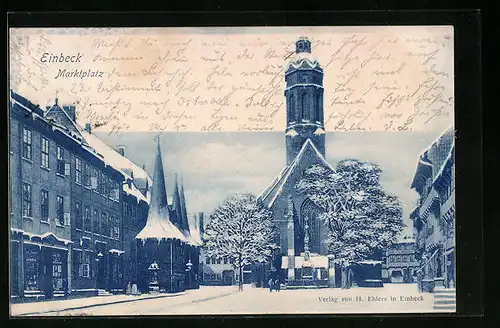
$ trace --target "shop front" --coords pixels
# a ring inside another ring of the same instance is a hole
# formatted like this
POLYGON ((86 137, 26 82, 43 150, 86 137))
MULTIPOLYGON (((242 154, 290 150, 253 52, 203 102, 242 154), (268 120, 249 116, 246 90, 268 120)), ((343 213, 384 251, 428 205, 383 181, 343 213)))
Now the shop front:
POLYGON ((49 299, 67 296, 68 290, 68 252, 70 241, 58 238, 52 234, 36 235, 23 232, 15 235, 11 241, 11 294, 12 298, 36 299, 49 299))

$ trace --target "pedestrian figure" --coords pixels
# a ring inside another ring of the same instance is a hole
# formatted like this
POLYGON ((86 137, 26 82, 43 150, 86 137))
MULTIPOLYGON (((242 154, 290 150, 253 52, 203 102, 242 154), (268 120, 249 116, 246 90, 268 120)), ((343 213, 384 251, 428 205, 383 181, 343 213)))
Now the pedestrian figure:
POLYGON ((279 292, 280 290, 280 284, 279 279, 276 279, 275 284, 275 290, 279 292))
POLYGON ((268 283, 269 283, 269 291, 272 292, 273 285, 273 281, 271 278, 268 283))

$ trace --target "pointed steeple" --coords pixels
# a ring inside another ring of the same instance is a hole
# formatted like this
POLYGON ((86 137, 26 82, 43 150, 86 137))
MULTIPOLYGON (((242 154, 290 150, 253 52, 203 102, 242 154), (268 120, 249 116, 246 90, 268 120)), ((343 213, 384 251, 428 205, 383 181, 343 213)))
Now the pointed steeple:
POLYGON ((150 210, 156 210, 158 214, 162 209, 166 208, 168 203, 167 196, 165 181, 163 166, 162 161, 162 155, 160 145, 160 140, 158 137, 156 156, 155 162, 154 173, 153 184, 151 188, 151 197, 150 210))
POLYGON ((177 174, 175 174, 174 183, 174 188, 172 206, 172 210, 175 214, 172 221, 179 229, 183 230, 182 227, 182 220, 181 207, 180 203, 181 203, 178 183, 177 174))
POLYGON ((188 222, 186 203, 184 189, 183 180, 181 176, 180 195, 180 203, 181 223, 181 230, 184 230, 188 235, 189 233, 189 220, 188 222))
POLYGON ((144 243, 146 239, 155 239, 159 242, 163 239, 177 239, 183 242, 188 242, 188 240, 180 230, 171 222, 168 203, 162 159, 160 145, 160 141, 158 140, 156 157, 154 171, 154 178, 151 189, 151 202, 146 225, 136 237, 136 239, 141 239, 144 243))

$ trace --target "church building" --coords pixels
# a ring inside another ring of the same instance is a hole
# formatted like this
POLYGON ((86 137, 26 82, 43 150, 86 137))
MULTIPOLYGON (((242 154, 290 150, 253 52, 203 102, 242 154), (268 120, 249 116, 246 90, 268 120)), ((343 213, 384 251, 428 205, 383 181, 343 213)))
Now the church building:
POLYGON ((295 187, 300 180, 304 171, 312 165, 320 165, 335 171, 325 159, 325 135, 323 105, 323 70, 318 61, 312 58, 311 51, 311 42, 306 38, 300 38, 296 43, 296 53, 292 58, 285 72, 286 87, 284 94, 286 98, 286 127, 285 131, 286 149, 286 165, 282 171, 260 195, 259 200, 272 211, 278 232, 277 242, 281 250, 281 254, 276 254, 277 258, 283 256, 283 261, 273 261, 273 263, 281 263, 280 267, 271 268, 271 271, 278 272, 284 268, 288 281, 300 279, 304 267, 308 267, 306 276, 314 276, 315 281, 323 280, 327 284, 329 268, 329 261, 327 257, 328 247, 322 241, 326 239, 327 233, 327 227, 323 226, 318 218, 319 210, 304 194, 299 194, 295 187))
POLYGON ((199 287, 198 269, 199 259, 199 247, 201 243, 198 229, 189 224, 188 219, 183 184, 179 187, 176 175, 172 204, 168 201, 159 139, 158 141, 151 194, 151 201, 146 224, 136 237, 138 245, 138 273, 139 291, 144 292, 152 291, 165 292, 178 292, 199 287))

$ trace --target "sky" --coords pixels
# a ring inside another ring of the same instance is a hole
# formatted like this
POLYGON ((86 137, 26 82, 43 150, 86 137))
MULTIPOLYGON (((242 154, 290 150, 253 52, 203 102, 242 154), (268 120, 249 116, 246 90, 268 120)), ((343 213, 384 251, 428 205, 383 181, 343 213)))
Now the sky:
MULTIPOLYGON (((163 156, 163 161, 167 184, 167 192, 170 198, 173 190, 174 174, 183 179, 186 195, 188 213, 212 212, 219 203, 231 194, 248 192, 257 196, 264 190, 286 165, 285 139, 283 133, 273 132, 260 132, 178 133, 172 132, 161 134, 161 145, 163 156)), ((417 194, 410 187, 419 154, 440 135, 439 130, 425 132, 384 132, 329 132, 326 137, 326 159, 334 168, 341 159, 352 158, 377 163, 383 171, 381 182, 386 191, 399 197, 404 205, 404 220, 407 225, 403 233, 411 236, 411 225, 409 214, 416 204, 417 194)), ((140 166, 145 165, 145 169, 152 177, 156 150, 155 133, 129 132, 116 134, 98 133, 95 134, 112 147, 125 146, 125 155, 140 166)))

